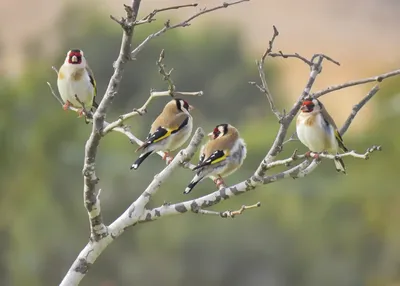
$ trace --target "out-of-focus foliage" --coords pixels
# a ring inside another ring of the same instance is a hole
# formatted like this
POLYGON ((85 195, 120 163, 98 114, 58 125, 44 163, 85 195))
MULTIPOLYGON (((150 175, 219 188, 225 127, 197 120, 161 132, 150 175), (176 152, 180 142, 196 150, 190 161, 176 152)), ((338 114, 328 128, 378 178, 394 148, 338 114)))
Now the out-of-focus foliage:
MULTIPOLYGON (((137 226, 129 230, 103 253, 84 280, 82 285, 210 285, 295 285, 320 286, 387 285, 400 279, 400 233, 399 229, 400 207, 397 160, 400 154, 399 133, 392 128, 400 118, 395 112, 389 117, 373 116, 370 120, 370 131, 356 137, 349 136, 351 128, 344 138, 351 149, 363 150, 373 144, 383 144, 384 152, 373 155, 369 161, 346 159, 349 174, 345 176, 336 173, 332 162, 327 161, 310 176, 301 180, 288 180, 265 186, 248 194, 220 204, 215 209, 221 210, 237 208, 246 203, 262 202, 262 207, 231 220, 188 214, 137 226)), ((26 53, 33 53, 21 78, 12 81, 6 78, 0 79, 0 215, 0 285, 57 285, 89 237, 88 222, 82 199, 82 170, 84 144, 92 127, 71 112, 64 112, 48 91, 46 80, 56 86, 56 79, 50 65, 60 66, 68 49, 79 47, 83 49, 98 82, 99 98, 103 95, 113 70, 111 65, 118 55, 121 35, 119 28, 104 15, 93 15, 88 12, 72 9, 65 12, 65 20, 60 22, 59 31, 65 35, 57 59, 49 58, 40 52, 45 42, 38 41, 29 46, 26 53)), ((166 66, 174 69, 173 78, 179 90, 188 91, 204 90, 204 97, 186 99, 197 108, 194 112, 195 124, 208 130, 218 123, 229 122, 237 126, 248 145, 249 154, 242 169, 225 180, 230 184, 243 180, 252 173, 272 143, 277 127, 275 119, 270 115, 265 97, 247 82, 259 78, 252 58, 243 54, 240 48, 240 35, 234 30, 220 26, 198 31, 195 26, 174 31, 154 40, 126 69, 119 93, 108 116, 110 120, 141 105, 148 96, 150 88, 166 89, 155 64, 161 49, 166 49, 166 66)), ((164 164, 156 155, 148 159, 138 171, 130 171, 129 166, 137 155, 128 140, 120 134, 111 134, 103 139, 99 151, 97 167, 102 193, 102 209, 106 223, 110 223, 138 196, 164 164)), ((181 194, 193 174, 181 168, 161 189, 154 200, 154 206, 166 201, 176 202, 211 192, 215 189, 211 181, 204 181, 188 197, 181 194)), ((132 131, 142 138, 146 136, 150 124, 168 99, 163 97, 150 106, 148 115, 130 120, 132 131)), ((400 86, 393 80, 382 85, 382 91, 371 102, 379 115, 400 86)), ((134 46, 162 24, 161 20, 153 24, 140 26, 135 33, 134 46)), ((267 66, 270 87, 281 99, 276 69, 267 66)), ((299 142, 286 144, 282 157, 291 153, 295 147, 305 151, 299 142)), ((289 108, 292 104, 278 99, 278 106, 289 108)))

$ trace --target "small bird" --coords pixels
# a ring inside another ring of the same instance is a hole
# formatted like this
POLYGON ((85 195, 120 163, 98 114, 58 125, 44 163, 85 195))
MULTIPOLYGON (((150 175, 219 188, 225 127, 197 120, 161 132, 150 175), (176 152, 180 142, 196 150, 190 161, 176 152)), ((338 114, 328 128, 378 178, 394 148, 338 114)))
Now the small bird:
POLYGON ((218 177, 214 181, 217 187, 224 184, 222 177, 228 176, 237 170, 242 165, 247 153, 246 145, 244 141, 240 136, 238 130, 233 126, 229 124, 219 124, 214 128, 213 132, 209 133, 208 135, 210 139, 206 144, 202 146, 200 153, 199 162, 193 170, 196 174, 183 193, 188 194, 196 185, 206 177, 214 176, 218 177))
POLYGON ((194 107, 188 104, 188 102, 184 100, 176 98, 168 102, 161 113, 152 124, 150 131, 145 141, 136 151, 143 150, 141 154, 136 161, 132 164, 131 169, 137 169, 146 158, 154 152, 163 151, 165 152, 163 159, 171 158, 167 161, 168 165, 172 160, 169 152, 174 151, 185 143, 189 138, 192 132, 193 124, 193 120, 190 111, 194 109, 194 107))
MULTIPOLYGON (((79 118, 85 110, 95 111, 91 108, 96 108, 99 106, 95 101, 95 97, 97 93, 96 80, 95 82, 94 76, 85 58, 82 50, 76 49, 69 50, 63 64, 58 72, 58 78, 57 83, 59 92, 64 104, 62 109, 67 110, 71 106, 79 109, 79 118)), ((86 117, 84 122, 88 123, 86 117)))
MULTIPOLYGON (((341 136, 334 121, 327 111, 323 104, 318 99, 308 99, 303 101, 301 108, 301 111, 298 116, 296 122, 296 131, 299 139, 310 151, 319 153, 322 152, 328 152, 338 154, 339 148, 348 153, 348 150, 344 144, 341 136)), ((337 172, 338 170, 346 174, 345 166, 343 160, 337 157, 334 161, 337 172)))

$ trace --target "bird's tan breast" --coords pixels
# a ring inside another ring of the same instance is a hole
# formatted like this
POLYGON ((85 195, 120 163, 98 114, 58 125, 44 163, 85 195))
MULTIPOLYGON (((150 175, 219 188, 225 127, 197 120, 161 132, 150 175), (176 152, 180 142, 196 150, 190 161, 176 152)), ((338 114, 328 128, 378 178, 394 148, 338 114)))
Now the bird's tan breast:
POLYGON ((61 71, 59 71, 58 74, 58 78, 59 80, 63 80, 65 77, 64 73, 61 71))
POLYGON ((71 74, 71 78, 75 81, 80 81, 84 75, 85 74, 85 70, 86 69, 82 68, 77 70, 71 74))
POLYGON ((311 115, 309 116, 308 116, 304 118, 303 119, 303 124, 306 126, 310 127, 315 125, 316 123, 316 117, 315 115, 311 115))

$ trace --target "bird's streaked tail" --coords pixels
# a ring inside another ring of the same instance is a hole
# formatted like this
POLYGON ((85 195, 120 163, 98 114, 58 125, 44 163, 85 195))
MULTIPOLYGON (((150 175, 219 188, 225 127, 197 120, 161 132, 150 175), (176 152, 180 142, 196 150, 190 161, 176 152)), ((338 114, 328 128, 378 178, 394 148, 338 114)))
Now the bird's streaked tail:
POLYGON ((342 159, 343 158, 336 158, 334 161, 336 169, 338 172, 342 172, 342 173, 346 174, 345 164, 344 163, 342 159))
POLYGON ((149 155, 153 153, 153 151, 150 151, 146 153, 142 153, 138 158, 132 165, 130 169, 134 169, 136 170, 149 155))
POLYGON ((186 194, 190 193, 195 186, 204 178, 204 177, 205 176, 201 177, 196 174, 195 176, 186 188, 183 193, 186 194))

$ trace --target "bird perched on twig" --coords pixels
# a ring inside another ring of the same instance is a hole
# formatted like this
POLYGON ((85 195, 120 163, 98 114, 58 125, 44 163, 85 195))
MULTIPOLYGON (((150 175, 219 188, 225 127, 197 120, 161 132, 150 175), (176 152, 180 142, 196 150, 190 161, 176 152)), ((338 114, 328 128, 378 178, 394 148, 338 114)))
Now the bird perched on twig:
POLYGON ((193 120, 190 112, 193 108, 193 106, 189 105, 187 101, 177 98, 168 102, 161 113, 152 124, 150 131, 145 141, 136 151, 142 150, 142 154, 138 158, 132 165, 130 169, 137 169, 146 158, 154 152, 163 151, 165 152, 163 159, 171 158, 167 161, 168 165, 172 160, 169 152, 174 151, 185 143, 189 138, 192 132, 193 124, 193 120))
POLYGON ((216 183, 217 187, 224 184, 222 177, 228 176, 237 170, 242 164, 247 154, 246 144, 239 134, 238 130, 233 126, 229 124, 219 124, 214 128, 213 132, 209 133, 210 140, 206 144, 202 146, 200 153, 199 163, 193 170, 196 174, 183 193, 188 194, 196 185, 206 177, 217 176, 214 182, 216 183))
MULTIPOLYGON (((339 148, 348 153, 348 150, 344 144, 341 136, 334 121, 327 111, 323 104, 317 99, 307 99, 302 102, 301 111, 298 116, 296 122, 296 131, 299 139, 310 151, 320 153, 321 152, 329 152, 334 154, 338 154, 339 148)), ((336 158, 334 161, 336 170, 346 173, 344 162, 341 158, 336 158)), ((310 152, 306 153, 310 156, 310 152)), ((318 154, 316 156, 318 159, 318 154)))
MULTIPOLYGON (((79 109, 79 118, 87 110, 95 111, 91 108, 97 108, 98 105, 95 101, 95 97, 97 93, 97 88, 93 73, 90 68, 85 58, 82 50, 76 49, 69 50, 63 64, 58 72, 58 77, 57 84, 60 95, 64 103, 63 109, 66 110, 71 106, 79 109)), ((84 122, 88 123, 86 117, 84 122)))

